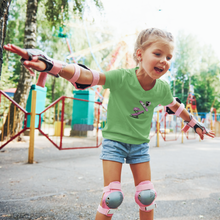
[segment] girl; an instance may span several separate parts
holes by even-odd
[[[10,44],[4,46],[5,49],[20,55],[24,66],[42,72],[46,72],[57,77],[60,76],[71,82],[76,88],[81,89],[96,85],[102,85],[105,89],[110,88],[110,94],[108,108],[107,123],[103,131],[103,135],[102,152],[100,157],[103,161],[104,189],[101,201],[96,214],[96,220],[108,220],[112,218],[113,211],[117,209],[122,202],[124,196],[120,186],[122,165],[124,162],[129,163],[134,179],[134,183],[136,187],[135,200],[140,208],[139,212],[140,220],[152,220],[154,215],[155,201],[157,194],[151,182],[150,155],[149,154],[149,137],[150,129],[154,108],[159,104],[166,106],[174,113],[182,118],[188,124],[184,129],[185,132],[190,126],[194,128],[203,141],[204,134],[214,138],[214,132],[208,131],[188,113],[183,104],[176,102],[171,93],[168,83],[159,78],[168,71],[174,51],[174,42],[172,34],[156,28],[151,28],[142,31],[137,38],[134,51],[134,58],[138,66],[132,69],[120,69],[102,73],[74,64],[70,64],[60,63],[48,57],[41,51],[34,49],[29,49],[25,50]]]

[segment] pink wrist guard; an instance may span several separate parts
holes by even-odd
[[[180,116],[181,112],[184,110],[185,106],[182,102],[179,107],[175,113],[176,116]]]
[[[169,114],[175,114],[176,116],[180,116],[181,112],[184,110],[185,106],[179,99],[180,98],[175,97],[174,99],[173,97],[173,102],[172,102],[168,105],[166,107],[166,112]],[[180,105],[176,112],[175,113],[169,108],[172,107],[178,102],[180,103]]]
[[[84,65],[80,64],[73,64],[75,68],[75,72],[72,78],[67,81],[69,81],[73,84],[76,89],[83,90],[96,85],[98,84],[100,77],[99,72],[94,70],[89,69],[89,68]],[[90,71],[91,71],[91,72],[93,76],[93,80],[91,85],[85,84],[80,84],[76,82],[79,79],[80,75],[80,68],[84,68]]]
[[[183,128],[182,131],[185,132],[186,132],[190,129],[188,128],[193,128],[195,131],[196,133],[196,129],[199,128],[201,129],[203,134],[205,134],[209,132],[209,131],[205,126],[204,124],[196,120],[192,114],[188,114],[190,115],[190,119],[192,119],[188,122],[187,123]]]
[[[66,64],[66,63],[59,61],[53,59],[46,55],[43,51],[36,49],[24,49],[28,52],[29,58],[28,60],[31,61],[33,57],[37,56],[39,61],[40,60],[43,61],[46,65],[46,66],[45,70],[41,71],[36,70],[39,72],[45,72],[53,76],[58,77],[59,77],[59,73],[61,70]],[[34,74],[32,70],[31,69],[26,67],[23,63],[26,60],[22,58],[21,61],[21,62],[30,72],[32,76]]]

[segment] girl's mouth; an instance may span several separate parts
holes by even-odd
[[[163,68],[154,67],[154,68],[157,73],[161,73],[163,70]]]

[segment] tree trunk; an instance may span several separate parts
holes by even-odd
[[[28,0],[27,5],[26,17],[24,37],[24,48],[35,48],[36,44],[36,38],[37,20],[37,16],[38,0]],[[16,91],[14,95],[14,99],[21,107],[26,108],[27,99],[29,94],[32,80],[32,77],[27,69],[22,66],[21,67],[20,76]],[[20,110],[17,115],[18,121],[15,128],[15,133],[19,132],[22,128],[24,119],[24,115]],[[13,114],[12,112],[14,108],[12,107],[13,105],[10,107],[11,112],[10,115],[10,129],[9,129],[12,134],[12,129],[14,118],[13,119]],[[7,118],[4,125],[4,136],[6,136],[7,132],[7,126],[8,116]]]
[[[1,75],[3,60],[3,49],[4,41],[6,33],[7,24],[8,16],[8,11],[11,1],[12,0],[0,0],[0,81],[1,79]]]
[[[56,101],[55,100],[55,87],[56,79],[54,76],[52,79],[51,91],[52,89],[51,93],[52,91],[52,102]]]

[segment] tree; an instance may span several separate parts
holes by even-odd
[[[12,0],[0,0],[0,81],[1,79],[1,75],[3,59],[3,46],[6,33],[7,22],[8,18],[8,11],[11,1]]]
[[[211,46],[205,45],[201,50],[201,61],[199,70],[194,76],[192,80],[192,82],[194,86],[196,97],[200,97],[197,100],[197,107],[198,111],[203,112],[209,112],[211,107],[213,103],[215,108],[220,110],[220,106],[219,99],[220,89],[219,85],[220,81],[220,67],[218,58],[217,58],[213,49]]]
[[[10,5],[10,10],[7,25],[6,37],[5,38],[4,44],[8,44],[9,43],[14,44],[23,48],[24,36],[24,35],[20,33],[24,33],[25,19],[25,10],[26,0],[20,0],[18,1],[12,1]],[[3,90],[7,88],[15,88],[17,85],[19,80],[20,70],[21,63],[20,62],[19,56],[16,55],[3,50],[3,61],[1,83],[2,84],[1,89]]]
[[[26,20],[25,24],[24,43],[24,48],[36,48],[37,23],[37,16],[38,4],[41,0],[27,0]],[[62,20],[64,15],[68,20],[68,0],[45,0],[46,14],[48,20],[51,24],[51,26],[59,24]],[[16,92],[14,95],[14,99],[21,107],[25,108],[32,80],[32,77],[26,69],[22,65],[21,67],[20,76]],[[80,15],[82,15],[82,10],[84,6],[84,0],[79,1],[75,0],[73,6],[73,10]],[[18,131],[21,129],[23,121],[23,117],[19,116],[18,115],[19,121],[15,130]],[[93,0],[98,7],[102,7],[101,1],[97,0]],[[10,117],[10,131],[12,131],[13,117]],[[7,132],[7,126],[4,127],[4,131],[2,135],[5,136]],[[10,109],[10,111],[13,112],[13,104]],[[63,15],[59,12],[63,11]],[[7,125],[7,117],[5,125]],[[14,114],[9,114],[12,115]]]
[[[219,60],[216,56],[213,49],[210,45],[200,46],[197,40],[194,36],[184,34],[184,32],[179,32],[177,39],[177,50],[176,54],[175,65],[177,72],[175,78],[175,84],[174,81],[170,84],[173,91],[175,88],[175,96],[179,97],[183,103],[186,103],[186,100],[189,93],[189,86],[192,84],[194,87],[194,92],[197,102],[197,108],[198,112],[209,112],[213,102],[216,109],[220,108],[219,98],[220,90],[219,84],[220,82],[220,69]]]
[[[177,70],[175,77],[175,88],[171,88],[176,90],[175,91],[175,96],[177,96],[182,100],[180,101],[185,102],[188,95],[191,82],[191,76],[198,70],[199,66],[199,60],[200,58],[199,53],[199,49],[197,39],[192,35],[187,35],[182,31],[178,33],[176,46],[177,48],[175,56],[175,67]]]

